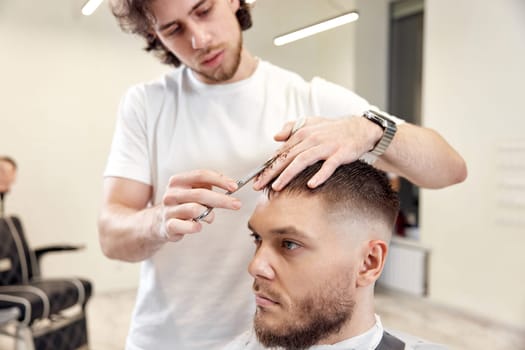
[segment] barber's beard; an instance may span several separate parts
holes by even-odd
[[[201,71],[197,71],[198,74],[210,81],[217,83],[225,82],[233,78],[235,74],[239,68],[241,60],[242,44],[242,35],[234,48],[232,61],[228,62],[225,60],[217,69],[212,72]]]
[[[339,285],[326,285],[321,289],[296,302],[287,310],[281,310],[288,313],[281,324],[268,325],[264,320],[264,311],[258,310],[254,318],[254,329],[259,342],[266,347],[280,347],[291,350],[305,349],[317,344],[322,340],[331,335],[337,334],[345,324],[351,320],[355,304],[354,299],[348,293],[348,287]],[[266,292],[267,290],[258,286],[256,281],[253,286],[255,290],[261,289]],[[276,293],[267,293],[271,296]]]

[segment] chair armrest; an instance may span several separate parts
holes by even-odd
[[[46,246],[38,248],[35,249],[34,252],[37,259],[39,262],[43,255],[48,253],[55,252],[73,251],[80,250],[85,248],[85,245],[55,245],[51,246]]]
[[[20,310],[16,307],[11,307],[9,308],[0,310],[0,325],[2,325],[11,321],[18,319],[20,316]]]

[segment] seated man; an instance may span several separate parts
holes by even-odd
[[[322,162],[314,164],[295,177],[283,190],[276,192],[268,185],[248,224],[256,246],[255,254],[248,268],[254,279],[253,288],[257,307],[252,330],[240,336],[227,346],[227,350],[276,348],[293,349],[441,349],[439,345],[423,343],[416,340],[411,344],[385,332],[379,318],[374,311],[374,284],[381,274],[387,254],[389,242],[399,206],[397,194],[393,192],[385,174],[364,163],[358,161],[341,167],[321,186],[311,190],[306,182],[321,168]]]
[[[11,187],[14,182],[16,178],[17,165],[15,161],[11,158],[6,156],[0,156],[0,217],[4,217],[4,198],[6,194],[10,191]]]
[[[7,156],[0,156],[0,193],[4,194],[9,192],[11,187],[14,182],[16,178],[17,165],[15,161],[11,158]]]

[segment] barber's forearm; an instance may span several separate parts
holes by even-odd
[[[115,204],[105,206],[102,211],[98,223],[100,244],[103,252],[108,258],[132,262],[138,262],[146,259],[152,256],[165,242],[158,232],[159,228],[159,207],[153,207],[145,209],[139,211]]]
[[[377,166],[382,169],[396,173],[406,178],[418,186],[425,188],[440,188],[448,186],[464,181],[467,175],[467,170],[465,162],[461,156],[435,131],[406,123],[398,126],[398,130],[392,142],[385,153],[378,159]]]

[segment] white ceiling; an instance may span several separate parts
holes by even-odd
[[[88,28],[94,32],[106,32],[115,28],[115,21],[110,13],[108,4],[105,0],[94,14],[88,17],[81,15],[81,9],[86,0],[47,0],[43,1],[27,0],[0,0],[0,20],[16,21],[20,26],[37,25],[43,29],[48,28],[66,28],[77,27]],[[355,0],[257,0],[253,12],[254,20],[255,36],[261,36],[272,37],[337,15],[341,13],[355,9]]]
[[[355,0],[350,0],[256,0],[255,7],[253,13],[255,17],[255,26],[257,32],[263,32],[272,36],[276,36],[338,15],[355,9]]]
[[[273,37],[355,9],[356,0],[257,0],[252,12],[254,23],[253,28],[245,32],[245,43],[251,52],[262,58],[297,72],[308,79],[317,74],[348,87],[353,85],[353,70],[354,24],[347,25],[299,42],[277,48],[273,44]],[[18,36],[29,39],[27,43],[20,43],[16,45],[30,45],[31,41],[45,42],[54,38],[63,46],[83,46],[82,50],[92,49],[103,43],[113,51],[129,59],[129,48],[134,47],[133,55],[146,55],[139,49],[143,47],[143,40],[139,37],[122,33],[109,9],[108,0],[104,1],[93,15],[86,17],[81,14],[81,8],[86,0],[0,0],[0,40],[13,35],[14,30]],[[49,51],[54,49],[49,45]]]

